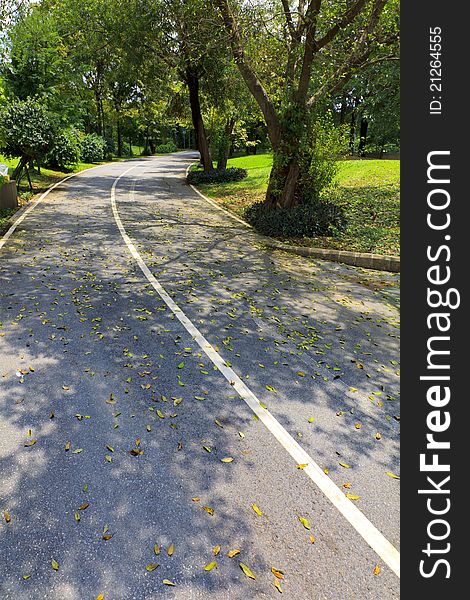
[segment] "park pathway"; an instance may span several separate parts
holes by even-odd
[[[389,600],[400,597],[394,549],[399,547],[399,329],[396,275],[303,258],[264,248],[261,237],[209,204],[184,183],[184,174],[195,155],[179,153],[169,156],[108,164],[83,173],[57,187],[25,218],[0,251],[0,597],[4,600],[95,600],[152,600],[156,598],[234,600],[278,598],[280,585],[284,597],[299,600]],[[378,536],[384,552],[371,548]]]

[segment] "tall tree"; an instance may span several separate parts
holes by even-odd
[[[267,125],[274,153],[274,161],[265,202],[272,207],[290,207],[304,200],[302,168],[308,161],[308,139],[311,134],[311,115],[318,103],[327,95],[339,91],[352,75],[373,61],[384,60],[387,55],[386,47],[397,39],[397,0],[350,0],[334,3],[317,0],[276,0],[268,7],[255,7],[229,0],[212,0],[219,10],[229,41],[235,62],[248,88],[260,107]],[[275,41],[277,62],[282,64],[282,70],[271,68],[271,81],[262,77],[263,67],[249,59],[253,44],[253,12],[259,25],[258,30]]]

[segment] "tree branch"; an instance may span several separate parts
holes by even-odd
[[[280,136],[280,123],[273,104],[262,84],[246,58],[242,40],[238,25],[228,3],[228,0],[212,0],[219,10],[224,24],[225,29],[228,35],[235,62],[248,88],[257,102],[262,112],[266,122],[270,139],[274,149],[278,147]]]
[[[328,93],[330,94],[338,92],[357,70],[365,65],[366,62],[373,50],[373,46],[368,46],[369,37],[376,27],[384,7],[388,0],[375,0],[372,9],[369,20],[353,50],[345,61],[336,70],[326,83],[321,86],[311,97],[307,103],[307,107],[312,107],[322,96]],[[391,43],[396,38],[390,37],[387,42]]]
[[[295,39],[296,37],[296,29],[293,22],[292,16],[289,5],[289,1],[287,0],[282,0],[282,3],[287,26],[291,39],[292,43]]]
[[[297,93],[298,100],[303,104],[305,101],[311,76],[312,65],[315,52],[315,38],[317,18],[321,7],[322,0],[311,0],[307,8],[305,15],[305,22],[306,28],[304,53],[301,71]]]
[[[318,51],[329,43],[335,38],[338,33],[353,21],[355,17],[359,14],[364,6],[369,0],[358,0],[350,9],[346,11],[342,17],[323,37],[316,41],[315,46],[315,50]]]

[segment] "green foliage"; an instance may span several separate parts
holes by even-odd
[[[192,185],[205,184],[226,183],[228,182],[239,181],[247,177],[248,173],[245,169],[235,167],[231,167],[226,169],[220,169],[209,171],[202,171],[198,170],[189,172],[187,178],[187,182]]]
[[[96,134],[91,134],[84,136],[81,142],[81,160],[86,163],[93,163],[103,161],[105,157],[107,148],[105,140],[100,136]]]
[[[0,148],[6,156],[12,158],[19,157],[28,162],[35,160],[42,160],[53,145],[55,136],[55,127],[43,105],[36,100],[30,99],[23,101],[15,101],[3,108],[0,113]]]
[[[4,77],[7,90],[18,99],[24,100],[29,97],[50,93],[60,79],[64,68],[64,53],[60,46],[60,41],[52,17],[43,12],[40,6],[34,6],[24,17],[15,24],[9,33],[11,41],[9,61],[4,63],[1,70]]]
[[[173,141],[168,141],[167,143],[156,146],[155,152],[158,154],[172,153],[177,151],[178,149],[176,145]]]
[[[280,238],[299,237],[333,236],[346,229],[346,222],[343,211],[331,202],[321,201],[314,203],[298,205],[290,209],[282,208],[272,209],[263,202],[255,203],[245,210],[244,216],[253,227],[262,234]]]
[[[75,129],[71,128],[61,132],[56,135],[53,146],[46,159],[46,164],[52,168],[56,168],[60,170],[67,170],[79,163],[82,149],[79,132]]]
[[[323,190],[330,186],[338,172],[338,160],[347,153],[348,146],[345,128],[335,127],[328,117],[321,119],[316,119],[310,128],[310,132],[304,145],[304,150],[300,156],[300,170],[301,174],[299,184],[302,196],[302,203],[312,203],[318,200]]]

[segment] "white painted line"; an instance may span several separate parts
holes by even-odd
[[[88,168],[70,175],[61,180],[50,187],[36,200],[18,217],[7,231],[0,240],[0,251],[16,229],[31,211],[52,191],[63,183],[71,178],[79,175],[85,172],[90,171],[94,169],[99,168],[106,165],[97,165],[97,166]]]
[[[130,253],[149,282],[187,331],[227,380],[233,388],[259,418],[267,428],[292,457],[297,464],[307,464],[303,471],[317,486],[371,547],[399,578],[400,575],[400,556],[398,551],[349,499],[342,492],[310,456],[290,435],[267,409],[264,409],[256,396],[229,366],[228,367],[214,348],[168,294],[151,272],[127,234],[119,215],[116,203],[116,187],[121,178],[135,168],[134,166],[124,172],[115,180],[111,189],[111,204],[114,217],[122,237]]]
[[[237,221],[243,225],[248,228],[252,228],[252,226],[227,210],[222,207],[218,204],[200,192],[196,187],[191,184],[188,184],[190,188],[194,191],[202,198],[207,202],[233,219]],[[187,177],[189,170],[192,165],[189,165],[185,173],[185,177]]]

